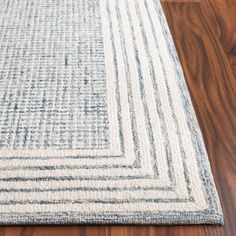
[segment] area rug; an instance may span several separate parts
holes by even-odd
[[[202,223],[223,224],[223,218],[206,151],[177,55],[159,0],[0,0],[0,224],[7,224],[138,224],[198,224]]]

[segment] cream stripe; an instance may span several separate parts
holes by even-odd
[[[112,51],[112,46],[108,36],[109,34],[109,27],[107,19],[108,19],[107,12],[104,5],[105,1],[103,0],[99,0],[100,6],[100,12],[102,24],[103,36],[104,53],[105,57],[106,72],[107,92],[108,104],[107,102],[108,107],[109,129],[109,136],[110,150],[116,150],[112,152],[120,154],[121,152],[119,132],[119,128],[121,129],[123,127],[119,127],[118,121],[118,113],[116,97],[116,88],[115,83],[116,77],[115,72],[114,63],[111,59],[113,58]]]
[[[107,211],[119,212],[126,211],[124,212],[139,211],[143,212],[145,211],[156,212],[161,211],[165,212],[172,211],[179,211],[183,212],[183,208],[185,212],[190,211],[200,211],[206,208],[200,204],[196,203],[167,203],[169,204],[163,203],[146,203],[140,202],[142,203],[130,203],[124,204],[126,203],[118,204],[95,204],[97,203],[91,204],[59,204],[55,205],[51,204],[43,205],[45,204],[37,205],[30,205],[26,204],[22,205],[14,205],[14,208],[10,205],[4,205],[0,208],[0,212],[9,212],[11,211],[25,213],[25,209],[27,209],[27,213],[36,212],[63,212],[61,211],[70,212],[78,212],[95,213],[93,212],[99,213]]]
[[[15,192],[9,193],[0,193],[0,199],[12,199],[12,201],[29,201],[33,200],[42,201],[46,201],[49,199],[53,201],[56,200],[69,200],[73,201],[80,200],[100,200],[105,201],[110,199],[115,200],[119,200],[142,199],[166,199],[171,198],[169,199],[180,198],[178,194],[172,191],[162,191],[150,190],[146,191],[140,190],[132,191],[128,190],[124,190],[120,192],[113,191],[102,191],[98,191],[94,192],[88,191],[69,191],[57,192],[57,194],[53,194],[53,196],[51,192],[37,192],[25,193],[23,192],[19,193]],[[188,198],[188,195],[183,195],[182,193],[182,198]]]
[[[92,188],[108,188],[106,187],[113,188],[115,187],[120,188],[136,188],[141,187],[139,188],[147,187],[145,188],[164,187],[168,187],[168,186],[167,182],[160,182],[159,180],[153,179],[131,179],[127,180],[127,181],[122,179],[123,180],[97,180],[89,181],[91,180],[75,181],[68,180],[60,181],[42,181],[38,182],[34,181],[26,181],[22,183],[20,182],[8,182],[4,185],[4,189],[13,189],[11,188],[18,189],[24,188],[31,189],[39,189],[44,190],[42,189],[60,188],[64,188],[68,187],[73,188],[87,188],[85,187]]]

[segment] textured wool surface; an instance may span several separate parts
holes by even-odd
[[[177,55],[159,0],[0,0],[0,224],[70,224],[74,223],[169,224],[198,224],[202,223],[223,224],[223,218],[206,151]]]

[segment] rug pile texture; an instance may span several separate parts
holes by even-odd
[[[174,45],[159,0],[0,0],[0,224],[68,224],[77,223],[166,224],[223,223],[223,218],[206,151]]]

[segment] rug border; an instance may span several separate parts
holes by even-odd
[[[178,213],[180,214],[170,213],[170,214],[161,212],[159,213],[138,212],[131,215],[114,213],[92,214],[75,213],[59,212],[53,213],[33,213],[25,214],[17,213],[14,215],[10,213],[1,217],[0,225],[17,225],[21,224],[28,225],[35,225],[66,224],[64,225],[73,224],[123,224],[121,225],[130,224],[139,224],[146,225],[150,224],[157,225],[168,225],[175,224],[173,225],[200,224],[215,224],[222,225],[224,224],[223,215],[219,213],[211,214],[213,213],[206,213],[196,212]]]

